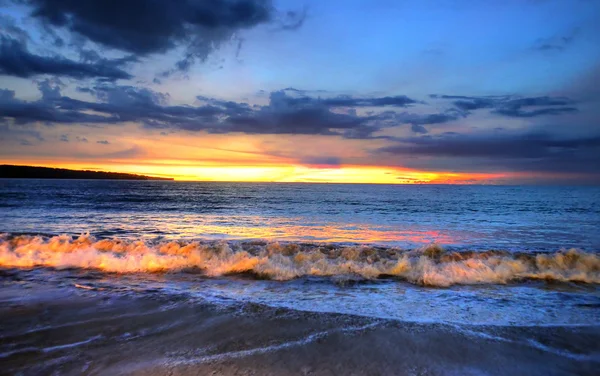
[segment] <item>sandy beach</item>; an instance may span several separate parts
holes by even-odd
[[[86,285],[64,284],[58,286],[18,280],[9,274],[4,276],[0,290],[0,356],[3,366],[0,373],[10,375],[211,375],[463,375],[594,375],[600,366],[599,348],[600,327],[520,327],[478,326],[426,323],[410,323],[347,315],[302,312],[253,304],[220,306],[186,298],[160,295],[126,295],[90,289]]]

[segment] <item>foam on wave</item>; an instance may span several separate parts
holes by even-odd
[[[359,277],[365,279],[373,279],[392,276],[416,284],[434,286],[450,286],[456,284],[500,284],[527,279],[537,279],[591,283],[600,284],[600,258],[597,254],[571,249],[552,253],[518,254],[502,251],[470,252],[450,252],[435,244],[414,250],[360,246],[311,245],[293,243],[247,242],[219,242],[149,241],[117,239],[97,239],[89,235],[82,235],[76,239],[66,235],[49,237],[25,235],[15,236],[4,234],[0,236],[0,267],[30,268],[38,266],[59,268],[84,268],[120,273],[153,272],[176,272],[199,268],[208,276],[219,276],[236,273],[252,273],[262,278],[285,280],[308,276],[337,277]]]

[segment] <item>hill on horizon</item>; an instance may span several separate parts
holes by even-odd
[[[74,170],[58,168],[31,166],[9,165],[0,165],[0,178],[41,179],[85,179],[108,180],[175,180],[172,178],[165,178],[123,173],[86,170]]]

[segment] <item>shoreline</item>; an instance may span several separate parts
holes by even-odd
[[[50,286],[39,283],[3,280],[0,290],[0,357],[5,365],[2,372],[32,374],[73,374],[192,375],[199,374],[250,375],[419,374],[530,374],[571,374],[592,375],[600,365],[600,355],[596,347],[600,340],[600,326],[512,327],[471,326],[437,323],[417,323],[332,313],[316,313],[250,303],[222,306],[181,297],[155,294],[124,294],[78,288],[66,282],[60,286]]]

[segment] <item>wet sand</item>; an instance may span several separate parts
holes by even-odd
[[[87,289],[85,285],[50,286],[4,278],[0,284],[0,374],[13,375],[212,375],[515,375],[595,375],[600,369],[600,327],[500,327],[401,322],[338,314],[313,313],[271,308],[254,304],[219,306],[179,297],[143,294],[125,294]]]

